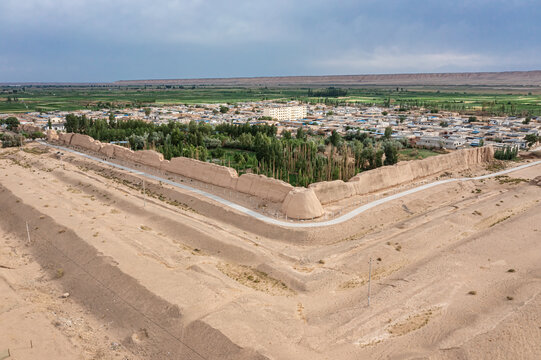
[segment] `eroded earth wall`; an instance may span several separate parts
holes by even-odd
[[[459,150],[448,154],[431,157],[422,160],[418,160],[401,162],[392,166],[386,166],[360,173],[353,177],[347,183],[340,180],[328,182],[322,182],[309,185],[309,188],[313,189],[317,197],[322,204],[326,204],[338,201],[356,195],[363,195],[403,184],[446,171],[463,171],[473,166],[491,161],[494,156],[494,151],[492,147],[485,147]]]
[[[363,195],[410,182],[446,171],[462,171],[476,165],[492,161],[494,154],[493,147],[487,147],[459,150],[452,153],[415,161],[402,162],[395,165],[382,167],[358,174],[346,182],[340,180],[315,183],[306,188],[296,188],[283,181],[256,174],[244,174],[239,176],[235,169],[184,157],[179,157],[164,161],[163,154],[150,150],[133,151],[118,145],[104,144],[86,135],[47,132],[49,140],[95,152],[106,156],[137,163],[250,195],[269,201],[281,204],[283,213],[291,219],[313,219],[324,215],[323,205],[342,200],[357,195]]]
[[[163,155],[153,150],[147,150],[133,151],[127,148],[113,144],[103,144],[87,135],[66,133],[57,133],[51,131],[47,134],[49,141],[56,141],[64,145],[74,146],[110,157],[137,163],[197,180],[214,185],[223,187],[261,198],[273,202],[282,203],[294,187],[283,181],[256,174],[244,174],[239,177],[237,171],[232,168],[183,157],[172,158],[171,160],[164,160]]]

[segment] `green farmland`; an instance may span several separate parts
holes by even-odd
[[[399,161],[418,160],[424,159],[428,157],[433,156],[439,155],[446,152],[438,152],[427,149],[419,148],[404,148],[399,151]]]
[[[398,106],[403,112],[422,107],[428,109],[442,111],[453,111],[466,114],[496,116],[510,115],[523,116],[528,114],[535,116],[541,115],[541,94],[528,92],[520,93],[505,93],[479,89],[472,90],[460,89],[442,91],[434,89],[380,89],[344,88],[339,90],[346,95],[337,97],[325,96],[313,96],[319,91],[306,88],[261,88],[221,87],[137,86],[122,87],[114,86],[20,86],[16,87],[0,87],[0,112],[4,113],[38,111],[70,111],[82,109],[116,108],[169,105],[174,104],[233,103],[266,100],[285,101],[296,100],[308,103],[325,103],[329,105],[355,105]],[[318,92],[325,93],[325,88]]]
[[[226,103],[234,103],[248,101],[256,101],[274,99],[286,99],[300,97],[303,93],[299,90],[267,89],[223,88],[199,88],[175,89],[119,87],[19,87],[17,88],[1,88],[0,93],[0,112],[56,111],[70,111],[82,109],[117,108],[179,104]]]

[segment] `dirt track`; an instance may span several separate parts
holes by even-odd
[[[15,306],[0,308],[2,332],[25,312],[42,319],[30,324],[22,322],[9,340],[0,340],[0,350],[24,343],[31,325],[40,328],[41,339],[34,342],[36,349],[62,349],[85,358],[117,358],[116,353],[131,358],[198,358],[197,352],[205,358],[345,359],[358,358],[541,358],[541,315],[541,225],[541,188],[522,181],[541,175],[541,166],[533,167],[505,178],[445,185],[377,207],[347,224],[358,230],[356,236],[343,236],[351,231],[334,226],[334,241],[308,242],[326,233],[312,233],[296,244],[297,233],[282,229],[273,232],[253,224],[229,222],[213,207],[194,198],[191,203],[149,197],[144,208],[141,190],[132,182],[116,181],[93,163],[78,159],[60,162],[49,152],[43,154],[3,150],[0,155],[0,232],[4,241],[0,263],[13,269],[0,268],[0,284],[8,284]],[[72,325],[70,331],[84,330],[83,335],[70,337],[64,326],[55,326],[53,314],[39,312],[45,307],[65,310],[62,319],[81,318],[85,326]],[[368,258],[373,257],[372,307],[366,307]],[[51,296],[25,296],[29,286],[38,278],[40,291]],[[26,221],[30,224],[31,244],[27,246]],[[67,299],[58,299],[62,291],[71,293]],[[17,358],[34,358],[21,351]]]

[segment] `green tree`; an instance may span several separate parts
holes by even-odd
[[[384,137],[384,138],[388,140],[389,139],[391,138],[392,132],[392,128],[393,127],[389,126],[385,128]]]
[[[84,133],[88,132],[88,131],[90,127],[91,123],[90,119],[87,118],[86,115],[83,114],[81,117],[79,124],[80,125],[79,132]]]
[[[213,150],[213,154],[212,152],[214,158],[221,159],[225,154],[225,152],[223,148],[217,148]]]
[[[254,149],[256,153],[257,160],[260,161],[264,160],[268,163],[270,159],[271,154],[270,151],[271,139],[266,135],[261,133],[257,133],[255,137],[254,144]]]
[[[292,137],[291,132],[287,130],[284,130],[282,133],[282,138],[286,140],[290,140]]]
[[[171,135],[171,143],[176,146],[177,146],[182,142],[183,138],[184,138],[182,133],[181,132],[178,127],[176,127],[172,130]]]
[[[250,150],[251,149],[254,147],[254,138],[252,134],[250,133],[243,133],[238,137],[239,143],[242,149]]]
[[[237,164],[240,163],[244,162],[244,156],[239,152],[235,152],[234,156],[234,160]]]
[[[3,148],[20,146],[23,144],[24,138],[21,134],[17,134],[13,135],[8,133],[4,134],[3,133],[2,142],[2,146]]]
[[[374,162],[373,161],[374,165],[375,168],[380,167],[383,165],[383,158],[384,150],[380,148],[375,151]]]
[[[206,161],[209,155],[209,153],[207,149],[206,148],[202,146],[198,146],[196,149],[197,159],[201,161]]]
[[[35,131],[37,132],[32,132],[30,135],[30,136],[34,141],[37,138],[44,138],[45,136],[45,134],[44,133],[40,131]]]
[[[15,117],[11,116],[12,117],[9,117],[4,120],[4,124],[6,124],[7,129],[11,131],[13,131],[17,129],[17,128],[20,124],[19,120]]]
[[[329,141],[334,147],[338,147],[342,141],[342,138],[340,134],[335,130],[333,130],[330,137],[329,136]]]
[[[384,164],[387,165],[392,165],[397,163],[398,161],[398,152],[399,148],[397,143],[392,141],[386,141],[384,144],[384,149],[385,159]]]
[[[144,149],[145,143],[145,137],[133,134],[128,139],[130,146],[133,150],[139,150]]]
[[[296,139],[302,140],[306,140],[307,136],[307,135],[303,128],[301,127],[300,126],[297,130],[296,135]]]
[[[535,134],[531,133],[532,134],[527,134],[524,138],[524,139],[527,143],[528,147],[530,147],[536,143],[540,140],[540,137]]]
[[[49,130],[52,129],[52,124],[50,119],[48,119],[47,125]]]
[[[503,149],[499,149],[494,152],[494,157],[499,160],[512,160],[516,159],[518,153],[518,149],[516,147],[512,148],[511,148],[507,146]]]
[[[80,119],[79,117],[73,114],[67,114],[65,120],[66,118],[65,128],[68,133],[79,132],[80,124],[79,126]]]
[[[221,105],[220,108],[220,113],[224,114],[228,112],[229,111],[229,107]]]

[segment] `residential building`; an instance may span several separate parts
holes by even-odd
[[[275,107],[265,108],[263,111],[263,116],[268,116],[279,121],[296,120],[302,119],[306,118],[307,114],[307,110],[305,106],[284,106],[282,107]]]

